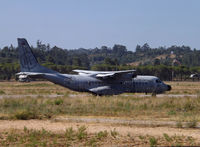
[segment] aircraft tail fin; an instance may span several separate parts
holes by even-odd
[[[34,71],[34,70],[38,65],[39,67],[39,64],[37,60],[33,54],[33,53],[27,41],[25,40],[27,39],[22,38],[18,38],[18,43],[19,53],[20,63],[20,67],[22,72],[29,72]]]
[[[19,52],[20,64],[21,72],[31,72],[48,73],[57,73],[57,72],[42,66],[39,64],[30,47],[26,39],[22,38],[18,38],[18,46]]]

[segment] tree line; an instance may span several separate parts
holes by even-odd
[[[101,48],[87,49],[82,48],[76,49],[63,49],[57,46],[51,47],[48,43],[47,45],[38,40],[36,47],[31,46],[32,49],[39,63],[47,67],[62,73],[72,73],[72,69],[79,69],[100,70],[98,71],[107,70],[116,70],[137,69],[136,74],[145,75],[153,75],[157,76],[163,80],[169,80],[176,79],[183,80],[188,78],[191,73],[200,73],[200,51],[196,49],[192,49],[187,46],[172,46],[167,48],[165,47],[151,48],[146,42],[143,46],[137,45],[135,51],[135,52],[127,50],[126,46],[122,45],[115,45],[111,48],[112,47],[102,46]],[[15,73],[19,72],[20,68],[18,58],[18,48],[11,45],[0,49],[0,80],[9,80],[15,77]],[[132,64],[130,63],[138,63],[138,65]]]

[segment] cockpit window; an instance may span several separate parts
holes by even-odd
[[[156,79],[156,83],[161,83],[161,80],[160,79]]]

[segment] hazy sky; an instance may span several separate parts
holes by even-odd
[[[138,44],[142,45],[147,42],[152,47],[179,45],[187,45],[200,50],[200,0],[31,0],[0,0],[0,48],[12,44],[16,47],[17,43],[16,37],[26,38],[31,45],[36,46],[36,42],[39,38],[44,43],[50,43],[51,47],[55,45],[68,49],[81,48],[79,47],[88,48],[100,47],[104,45],[111,47],[115,44],[121,44],[127,46],[127,50],[135,50],[136,45]]]

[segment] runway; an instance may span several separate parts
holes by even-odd
[[[39,95],[35,94],[30,94],[28,95],[0,95],[0,99],[7,98],[30,98],[28,97],[33,98],[38,98],[40,97],[43,98],[41,97],[46,98],[55,98],[60,97],[65,95],[50,94],[52,95],[41,95],[37,94]]]
[[[81,97],[79,96],[84,97],[89,95],[84,93],[82,94],[73,94],[65,95],[59,94],[61,95],[56,94],[44,95],[37,94],[21,95],[0,95],[0,99],[7,98],[29,98],[27,97],[34,98],[40,98],[38,97],[43,98],[41,97],[45,98],[49,98],[66,97],[72,98]],[[196,98],[200,97],[200,95],[194,94],[159,94],[155,96],[157,97],[155,98],[167,98],[165,97],[172,98],[183,98],[187,97],[192,98]],[[152,97],[152,95],[138,94],[132,94],[134,95],[127,94],[123,94],[118,96],[127,97],[129,96],[141,98],[146,97],[150,97],[148,98]],[[96,96],[99,97],[101,96]]]
[[[174,98],[178,98],[187,97],[196,98],[200,97],[200,95],[194,94],[157,94],[156,97],[160,98],[169,97]],[[140,97],[152,97],[152,95],[148,95],[143,94],[139,95],[136,96]]]

